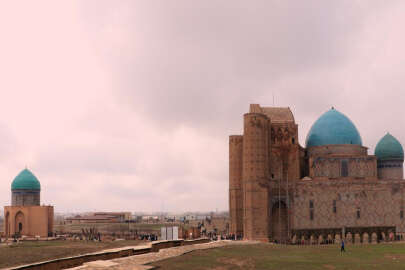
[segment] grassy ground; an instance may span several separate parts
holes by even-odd
[[[24,242],[18,245],[12,246],[0,246],[0,268],[14,266],[36,262],[53,259],[82,254],[112,248],[137,245],[144,242],[136,241],[122,241],[106,242],[64,241],[39,241],[37,242]]]
[[[339,269],[384,269],[388,270],[405,269],[405,243],[396,243],[394,244],[358,245],[352,245],[346,246],[346,253],[341,254],[338,245],[322,246],[310,246],[306,247],[294,246],[278,246],[269,244],[265,244],[233,246],[208,250],[203,250],[197,251],[178,257],[155,263],[153,265],[161,267],[158,269],[178,270],[189,269],[198,270],[215,269],[219,270],[242,269],[298,269],[302,270],[309,269],[313,270],[318,269],[324,269],[328,270]]]

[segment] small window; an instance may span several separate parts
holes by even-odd
[[[342,160],[341,163],[341,176],[344,177],[348,177],[348,161],[346,160]]]
[[[310,209],[310,220],[314,220],[314,213],[313,209]]]
[[[274,178],[274,174],[271,174],[271,178],[275,179]]]
[[[309,208],[312,209],[314,208],[314,205],[312,200],[310,200],[309,203]]]
[[[402,220],[404,216],[404,212],[401,208],[400,213],[400,217]]]
[[[360,219],[360,208],[357,208],[356,215],[357,213],[357,219]]]
[[[333,213],[337,214],[335,213],[337,213],[336,200],[333,200]]]
[[[295,144],[295,138],[292,138],[292,144]]]

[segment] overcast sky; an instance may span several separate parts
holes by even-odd
[[[276,106],[290,106],[299,126],[299,142],[304,146],[306,134],[315,120],[333,106],[354,121],[371,155],[378,140],[388,131],[405,143],[405,34],[405,1],[299,1],[177,0],[37,1],[1,1],[0,6],[0,205],[9,205],[11,180],[27,165],[40,180],[42,187],[42,203],[55,205],[56,212],[106,210],[151,211],[228,210],[228,135],[242,133],[242,117],[252,102],[271,107],[274,97]]]

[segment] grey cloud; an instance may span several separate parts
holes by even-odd
[[[83,145],[79,146],[67,146],[61,145],[61,146],[50,148],[38,154],[36,162],[38,171],[49,174],[68,174],[74,172],[92,172],[114,174],[128,174],[135,173],[137,167],[132,155],[128,153],[123,148],[119,149],[103,145],[91,147]]]
[[[220,127],[231,122],[235,114],[239,114],[247,108],[247,100],[261,102],[258,98],[273,90],[278,81],[292,74],[310,70],[329,69],[346,64],[349,60],[347,51],[355,40],[357,32],[364,28],[364,18],[376,9],[374,2],[366,6],[354,1],[257,1],[253,2],[239,1],[154,1],[147,2],[124,1],[120,7],[113,8],[104,2],[102,14],[105,23],[94,26],[94,12],[87,8],[84,15],[91,26],[89,31],[103,32],[105,28],[121,31],[128,36],[125,45],[110,48],[108,42],[98,47],[101,57],[106,58],[114,71],[114,76],[121,90],[116,92],[117,98],[123,100],[137,112],[145,114],[167,128],[182,124],[205,128]],[[124,18],[116,19],[116,12],[125,8]],[[307,94],[316,93],[318,89],[306,89]],[[99,36],[93,41],[100,44]]]

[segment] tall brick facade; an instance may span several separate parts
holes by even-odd
[[[298,128],[290,108],[259,107],[261,105],[251,104],[249,113],[244,115],[244,135],[231,135],[229,142],[229,202],[231,223],[230,232],[248,239],[266,241],[297,241],[298,239],[348,237],[370,240],[374,237],[380,238],[393,233],[405,233],[404,211],[405,185],[402,173],[402,161],[397,159],[395,166],[384,167],[384,177],[380,177],[380,169],[377,174],[377,157],[367,153],[367,148],[361,145],[361,137],[349,138],[348,144],[326,144],[312,145],[304,149],[298,143]],[[360,143],[352,143],[357,139]]]
[[[244,237],[248,239],[256,239],[263,240],[268,239],[269,234],[268,229],[268,206],[269,196],[267,179],[269,178],[269,130],[269,118],[263,114],[253,113],[244,114],[243,156],[242,176],[243,198],[243,208],[244,212],[243,225]]]

